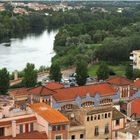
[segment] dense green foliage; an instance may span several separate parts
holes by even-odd
[[[38,31],[39,32],[40,32],[47,26],[46,23],[44,15],[40,15],[36,13],[37,14],[27,15],[21,15],[15,14],[14,16],[11,12],[7,11],[3,11],[5,12],[0,12],[0,41],[2,41],[11,38],[9,37],[14,37],[21,36],[21,38],[24,34]]]
[[[84,85],[86,84],[86,80],[88,75],[87,64],[85,61],[79,61],[78,63],[77,61],[76,70],[76,79],[77,83],[79,86]]]
[[[4,68],[0,70],[0,94],[6,94],[8,90],[9,86],[9,74],[6,68]]]
[[[108,78],[109,77],[109,73],[110,71],[107,64],[103,62],[102,62],[99,67],[97,71],[97,74],[98,80],[104,80]]]
[[[61,72],[60,65],[57,63],[55,63],[51,65],[50,70],[50,79],[56,81],[56,82],[60,82],[61,80],[62,75]]]
[[[37,70],[36,72],[34,64],[27,63],[26,68],[24,70],[23,81],[22,81],[24,86],[27,87],[34,87],[37,83]]]
[[[140,78],[140,70],[138,69],[133,69],[131,65],[127,65],[125,69],[125,76],[129,79],[133,79],[133,80],[137,78]]]
[[[128,79],[132,79],[133,77],[133,67],[131,65],[127,65],[125,71],[125,75]]]
[[[75,23],[68,22],[69,21],[65,19],[67,21],[64,26],[60,28],[59,32],[55,38],[54,48],[56,52],[56,56],[51,60],[54,62],[61,62],[61,65],[65,67],[75,65],[79,58],[79,57],[83,57],[88,63],[92,63],[98,61],[96,60],[102,61],[106,61],[113,64],[117,64],[129,60],[129,55],[131,51],[136,49],[140,49],[140,11],[138,7],[131,7],[124,9],[122,13],[118,13],[116,7],[112,7],[112,9],[105,9],[109,12],[101,12],[101,10],[95,12],[89,8],[72,11],[68,11],[63,14],[71,14],[74,19],[69,18]],[[57,18],[61,19],[58,15]]]

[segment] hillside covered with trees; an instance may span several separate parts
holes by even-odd
[[[88,8],[77,10],[69,11],[63,15],[67,14],[71,15],[66,17],[70,20],[74,22],[74,24],[67,23],[59,29],[59,33],[56,36],[54,46],[54,50],[56,51],[56,55],[53,59],[53,62],[61,62],[62,67],[66,67],[74,65],[80,60],[82,59],[86,60],[89,64],[99,61],[105,61],[111,64],[118,64],[129,61],[129,56],[131,51],[136,49],[140,49],[140,7],[138,4],[137,6],[124,8],[121,13],[117,12],[117,7],[107,8],[105,7],[104,11],[100,10],[102,9],[94,8],[95,9]],[[68,21],[67,19],[64,20]]]

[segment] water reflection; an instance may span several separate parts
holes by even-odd
[[[20,70],[22,70],[25,66],[27,62],[34,63],[36,67],[37,68],[38,68],[42,65],[49,66],[51,65],[51,59],[55,54],[53,50],[53,45],[56,33],[57,33],[57,31],[53,31],[49,32],[46,30],[41,33],[32,33],[27,35],[26,37],[24,36],[18,38],[14,38],[10,39],[10,42],[1,43],[0,46],[0,68],[5,67],[10,71],[14,71],[15,69]]]

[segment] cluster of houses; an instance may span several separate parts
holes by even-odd
[[[140,103],[140,80],[131,81],[124,77],[117,76],[113,76],[105,81],[89,85],[72,87],[64,87],[64,85],[60,83],[54,82],[49,82],[44,85],[31,88],[21,88],[17,89],[9,90],[7,96],[1,96],[0,119],[0,139],[18,139],[22,138],[27,139],[140,139],[140,108],[139,110]]]

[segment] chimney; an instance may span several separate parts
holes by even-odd
[[[12,122],[12,137],[16,137],[16,121],[14,119]]]
[[[14,80],[18,80],[18,71],[16,69],[14,72]]]

